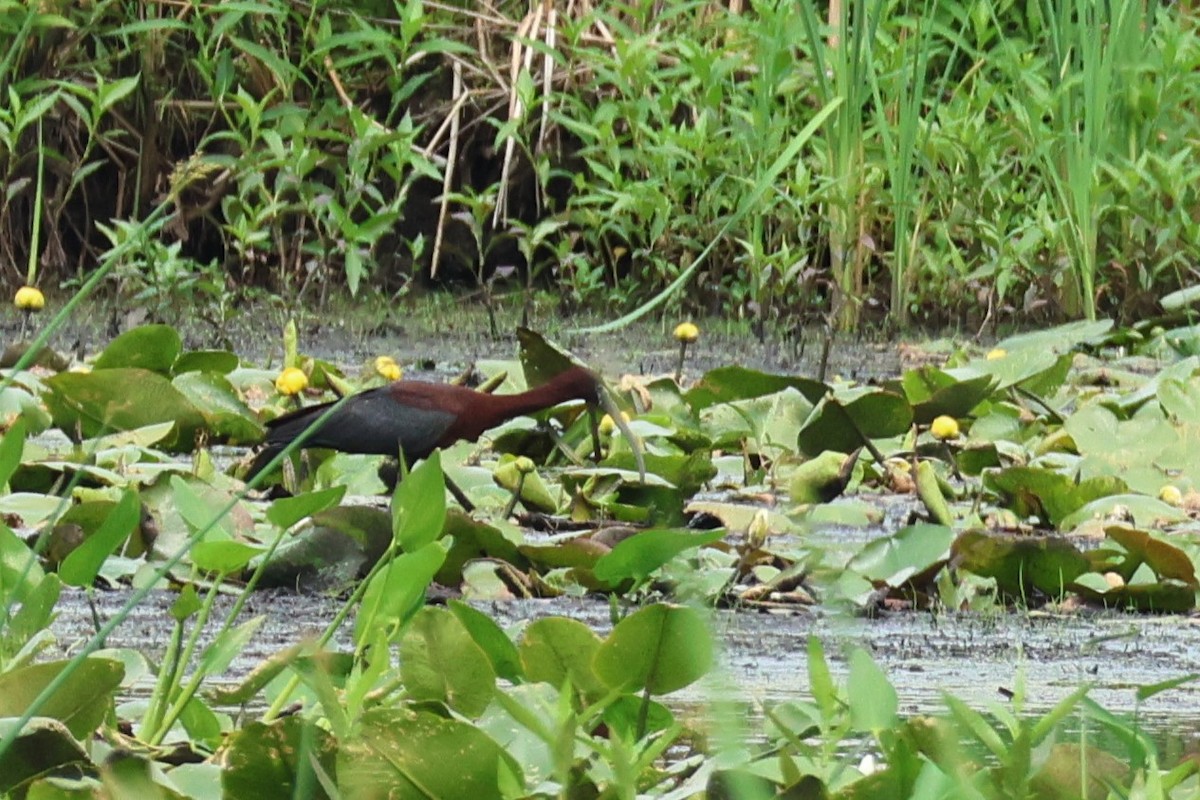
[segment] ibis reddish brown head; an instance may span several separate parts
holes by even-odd
[[[248,482],[293,441],[313,427],[301,445],[305,447],[324,447],[348,453],[396,456],[401,453],[409,465],[427,456],[437,447],[447,447],[460,440],[475,441],[488,430],[518,416],[540,410],[571,400],[582,400],[594,406],[602,405],[619,425],[632,444],[641,471],[641,453],[620,414],[616,412],[601,381],[590,370],[574,366],[540,386],[521,393],[507,395],[482,393],[457,385],[402,380],[337,401],[307,407],[269,422],[265,448],[259,453],[246,476]],[[321,417],[336,403],[337,407],[321,422]]]

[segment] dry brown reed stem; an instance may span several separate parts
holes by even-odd
[[[464,91],[461,68],[457,59],[453,66],[453,95],[455,99],[451,115],[449,150],[443,177],[442,193],[432,255],[430,272],[431,278],[436,277],[449,207],[449,201],[457,159],[461,108],[469,94]],[[478,257],[484,258],[481,252]]]

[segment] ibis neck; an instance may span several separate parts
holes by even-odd
[[[597,389],[595,378],[582,368],[573,368],[556,376],[547,383],[524,392],[508,395],[492,395],[489,404],[489,410],[498,422],[551,407],[567,400],[580,399],[595,402]]]

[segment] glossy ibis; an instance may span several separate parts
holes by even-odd
[[[569,368],[542,385],[519,394],[489,394],[450,384],[402,380],[339,400],[303,408],[268,422],[266,445],[256,457],[244,479],[249,482],[295,439],[308,433],[300,446],[329,448],[347,453],[395,456],[401,453],[408,465],[428,455],[437,447],[447,447],[461,440],[475,441],[486,431],[520,415],[544,409],[569,400],[583,400],[593,407],[604,406],[630,442],[641,474],[645,474],[641,451],[619,412],[614,407],[601,380],[589,370],[578,366]],[[318,421],[334,404],[339,404],[322,423]],[[451,487],[461,503],[466,499]]]

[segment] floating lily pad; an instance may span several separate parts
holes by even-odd
[[[582,363],[572,357],[567,352],[538,333],[526,328],[520,327],[517,331],[517,337],[520,344],[519,359],[528,386],[536,386],[544,383],[572,366]]]
[[[627,580],[640,583],[656,570],[683,552],[710,544],[724,537],[725,530],[697,531],[682,529],[659,529],[642,531],[622,541],[595,563],[593,570],[596,578],[614,587]]]
[[[344,797],[401,797],[497,799],[504,796],[498,785],[525,786],[523,772],[515,760],[480,728],[459,719],[448,719],[434,713],[414,713],[408,709],[383,706],[368,710],[356,724],[354,736],[342,742],[337,755],[338,788]]]
[[[633,692],[644,689],[651,694],[666,694],[685,687],[706,674],[713,660],[714,651],[711,632],[705,619],[694,609],[666,604],[656,604],[641,609],[621,620],[602,644],[593,661],[595,671],[610,688]]]
[[[955,535],[952,529],[941,525],[919,524],[900,529],[893,535],[878,538],[869,543],[847,563],[847,568],[859,573],[877,585],[882,584],[892,588],[898,588],[910,583],[923,584],[948,561]]]
[[[171,451],[189,450],[193,447],[196,433],[205,428],[205,419],[201,413],[169,380],[158,373],[138,368],[113,368],[93,371],[89,373],[61,373],[48,379],[47,384],[51,391],[44,398],[57,427],[65,431],[81,430],[85,437],[93,437],[116,430],[129,430],[172,420],[177,425],[174,434],[163,440],[162,447]]]
[[[1011,598],[1032,601],[1039,595],[1060,599],[1070,589],[1075,580],[1091,569],[1091,562],[1071,543],[1059,537],[1039,536],[1022,536],[971,530],[963,533],[954,542],[952,548],[952,563],[959,568],[983,577],[994,578],[999,589]]]
[[[125,332],[112,341],[94,362],[95,370],[105,370],[117,368],[139,368],[164,375],[168,375],[182,350],[182,341],[177,331],[171,325],[143,325]]]
[[[1149,532],[1119,525],[1106,527],[1105,532],[1108,537],[1122,546],[1128,555],[1125,563],[1120,570],[1128,582],[1139,565],[1146,564],[1160,579],[1173,579],[1193,587],[1198,584],[1192,560],[1182,549]]]
[[[443,534],[451,543],[446,559],[436,577],[437,582],[446,586],[457,586],[462,580],[463,565],[470,560],[480,558],[498,558],[524,571],[530,563],[520,551],[518,545],[508,538],[500,528],[483,521],[479,521],[456,509],[448,509]]]
[[[816,404],[831,391],[829,385],[803,377],[771,374],[739,366],[727,366],[710,370],[686,393],[685,400],[696,412],[714,404],[754,398],[783,391],[788,388],[797,389],[811,404]]]
[[[224,767],[220,773],[221,789],[229,797],[252,797],[293,796],[301,782],[310,787],[318,785],[313,768],[314,762],[319,765],[322,773],[332,779],[337,779],[337,744],[333,736],[310,719],[299,716],[285,716],[270,723],[250,722],[231,736],[223,755]],[[326,796],[314,791],[313,797]]]
[[[246,444],[260,441],[263,437],[264,430],[256,415],[238,396],[236,391],[224,376],[209,372],[190,371],[176,377],[171,383],[204,415],[209,430],[214,436],[233,444]]]
[[[957,418],[964,417],[994,392],[997,381],[992,375],[981,375],[971,378],[959,378],[932,366],[927,366],[907,371],[899,382],[904,394],[913,408],[913,419],[917,424],[926,425],[942,414]]]
[[[227,351],[213,350],[203,350],[184,353],[178,357],[172,367],[172,371],[176,376],[190,372],[206,372],[225,375],[237,369],[239,365],[239,359],[235,354]]]
[[[861,394],[848,402],[830,396],[823,398],[800,431],[798,441],[800,451],[812,458],[828,450],[846,453],[853,452],[869,440],[897,436],[907,431],[913,422],[913,411],[906,398],[891,392],[872,391]]]
[[[1056,471],[1040,467],[1023,467],[1019,466],[984,474],[984,485],[1000,494],[1004,505],[1012,510],[1020,518],[1035,516],[1052,526],[1059,527],[1067,517],[1093,500],[1129,491],[1122,480],[1110,477],[1091,478],[1078,482]]]
[[[1145,409],[1132,419],[1121,420],[1109,409],[1098,404],[1091,404],[1077,411],[1066,419],[1063,427],[1074,441],[1081,456],[1080,473],[1083,477],[1112,476],[1122,479],[1131,490],[1154,496],[1166,481],[1165,469],[1185,467],[1186,463],[1170,463],[1164,456],[1173,451],[1179,440],[1179,432],[1155,409]],[[1200,481],[1200,468],[1194,477]]]

